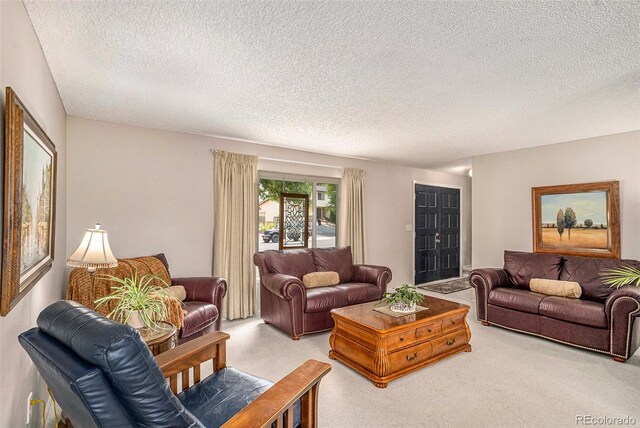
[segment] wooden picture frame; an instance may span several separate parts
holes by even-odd
[[[621,252],[620,227],[620,213],[619,182],[615,181],[536,187],[532,188],[533,226],[533,250],[537,253],[550,253],[593,257],[620,258]],[[573,231],[573,242],[570,240]]]
[[[6,91],[5,116],[3,245],[0,303],[0,315],[6,316],[10,311],[52,267],[55,247],[55,219],[57,160],[55,146],[11,88],[7,86]]]
[[[281,193],[279,205],[279,231],[280,235],[278,240],[280,250],[287,249],[291,249],[308,248],[309,230],[309,194],[285,193]],[[285,236],[287,232],[284,225],[285,217],[285,205],[287,199],[302,200],[304,207],[304,226],[300,236],[302,240],[292,239],[295,242],[300,242],[300,245],[292,245],[288,244],[287,236]]]

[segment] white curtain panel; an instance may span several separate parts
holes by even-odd
[[[354,264],[364,264],[366,259],[365,248],[364,205],[364,184],[366,172],[365,170],[353,168],[345,168],[342,173],[342,179],[340,184],[339,225],[339,243],[343,246],[351,246]]]
[[[223,303],[222,315],[230,320],[249,317],[255,315],[255,271],[253,263],[253,256],[256,251],[257,215],[257,164],[259,159],[255,156],[218,151],[215,153],[214,178],[214,241],[213,274],[226,279],[228,284],[228,291]]]

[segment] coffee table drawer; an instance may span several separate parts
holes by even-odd
[[[432,346],[431,342],[426,342],[403,350],[397,351],[388,355],[389,364],[391,373],[414,366],[417,364],[430,358],[432,354]]]
[[[468,341],[466,329],[461,329],[457,331],[431,341],[433,348],[433,355],[437,355],[459,347],[465,345]]]
[[[385,340],[386,345],[385,348],[390,351],[404,347],[409,346],[415,343],[416,339],[415,330],[411,329],[412,330],[406,330],[400,333],[388,336]]]
[[[442,333],[447,333],[447,332],[456,330],[460,328],[464,325],[465,321],[465,313],[462,313],[443,320],[442,321]]]
[[[417,341],[420,341],[424,339],[428,339],[441,333],[441,323],[442,322],[438,321],[433,323],[421,326],[415,329],[415,336]]]

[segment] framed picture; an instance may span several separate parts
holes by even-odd
[[[620,258],[619,184],[618,180],[605,182],[539,187],[532,188],[533,223],[533,236],[534,252],[541,252],[595,257]]]
[[[0,315],[5,316],[30,290],[37,282],[52,266],[54,256],[56,180],[57,155],[54,145],[13,91],[9,86],[6,90],[5,120],[4,208],[3,227],[2,279],[0,299]]]

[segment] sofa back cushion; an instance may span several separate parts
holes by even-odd
[[[597,258],[590,257],[564,256],[564,262],[560,280],[574,281],[579,283],[582,289],[582,298],[589,300],[600,302],[604,302],[607,298],[616,289],[604,284],[599,274],[604,269],[618,268],[623,263],[637,267],[640,262],[633,260],[624,260]]]
[[[350,246],[345,247],[317,249],[319,248],[313,249],[313,257],[316,270],[321,272],[328,271],[337,271],[340,278],[340,283],[344,283],[351,282],[353,267],[352,255]]]
[[[61,300],[50,305],[41,312],[37,320],[38,327],[47,334],[53,337],[87,362],[100,368],[111,386],[122,407],[128,414],[136,426],[170,426],[176,428],[202,426],[182,405],[169,388],[153,356],[137,331],[131,327],[108,319],[74,302]]]
[[[305,274],[316,271],[316,268],[311,250],[307,249],[299,250],[285,250],[281,251],[275,250],[270,250],[263,252],[266,266],[271,273],[276,273],[294,276],[301,280]]]
[[[504,268],[507,272],[511,285],[517,288],[524,289],[528,289],[531,278],[551,279],[556,280],[560,279],[560,275],[562,263],[562,256],[553,254],[539,253],[532,253],[512,251],[505,251],[504,256]]]

